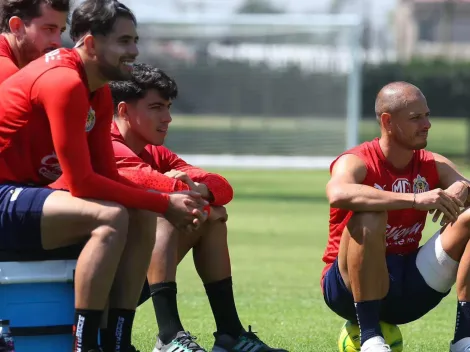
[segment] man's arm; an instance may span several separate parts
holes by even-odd
[[[437,153],[433,153],[439,178],[440,187],[444,189],[450,187],[454,183],[458,181],[470,182],[470,181],[463,176],[459,171],[456,165],[451,161],[447,158]]]
[[[108,85],[98,90],[96,93],[95,101],[98,101],[99,106],[95,109],[95,122],[93,127],[87,137],[90,154],[90,157],[93,169],[97,174],[104,176],[113,180],[120,181],[120,179],[115,160],[111,139],[111,131],[110,127],[113,119],[113,105],[111,93]]]
[[[414,195],[411,193],[398,193],[380,190],[373,187],[361,184],[364,180],[367,173],[367,169],[365,164],[358,156],[351,154],[347,154],[340,157],[333,166],[331,178],[327,185],[326,190],[327,196],[331,207],[355,211],[385,211],[412,208],[414,203]]]
[[[128,186],[98,174],[93,170],[90,158],[90,153],[85,129],[85,125],[89,107],[86,90],[81,81],[67,68],[56,68],[45,73],[38,79],[33,87],[31,95],[38,103],[42,104],[49,119],[54,147],[63,172],[64,179],[72,195],[77,197],[101,199],[116,202],[130,208],[145,209],[159,213],[165,213],[168,207],[169,195],[154,193]],[[114,163],[114,158],[111,147],[105,144],[111,142],[108,133],[102,136],[104,145],[101,151],[108,155]]]
[[[469,189],[470,181],[461,174],[455,164],[447,158],[437,153],[433,153],[434,158],[439,178],[439,184],[442,189],[445,189],[457,197],[464,202],[466,206],[470,204],[470,199]]]
[[[163,192],[170,192],[190,190],[190,187],[182,181],[174,178],[167,177],[151,167],[150,165],[146,163],[124,144],[118,141],[113,141],[112,144],[119,174],[134,183],[148,189],[151,189]]]
[[[205,185],[212,196],[210,203],[216,206],[222,206],[228,204],[233,198],[234,193],[231,185],[225,178],[217,174],[208,172],[201,168],[188,164],[185,160],[181,159],[178,155],[167,148],[161,146],[159,147],[152,147],[152,155],[154,159],[160,159],[162,162],[164,170],[159,171],[166,172],[172,170],[177,170],[185,173],[190,177],[192,181]]]

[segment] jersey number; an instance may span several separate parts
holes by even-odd
[[[54,50],[45,54],[44,56],[45,58],[45,62],[48,63],[49,61],[60,60],[60,49],[55,49],[57,50]]]

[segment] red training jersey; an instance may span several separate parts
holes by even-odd
[[[141,153],[137,155],[127,146],[116,124],[113,123],[111,132],[116,163],[120,174],[135,183],[149,189],[157,190],[163,192],[173,192],[191,189],[187,184],[180,180],[168,177],[163,174],[169,171],[174,170],[185,172],[193,181],[205,184],[213,196],[213,201],[210,203],[215,206],[220,206],[228,204],[233,199],[233,189],[227,180],[218,174],[210,173],[200,168],[191,165],[187,163],[176,154],[164,146],[147,145]]]
[[[111,93],[108,84],[94,92],[89,91],[86,73],[80,57],[75,49],[57,49],[32,62],[0,86],[0,166],[0,183],[14,183],[56,187],[50,184],[60,177],[59,184],[66,186],[73,196],[113,201],[130,208],[144,209],[160,213],[165,212],[168,206],[168,195],[149,192],[119,176],[114,158],[110,132],[113,110]]]
[[[416,150],[411,161],[406,168],[399,170],[395,168],[386,159],[380,147],[378,137],[372,141],[364,143],[343,153],[334,160],[330,167],[330,173],[337,159],[344,154],[353,154],[362,159],[366,166],[367,173],[363,184],[374,187],[380,190],[404,193],[422,193],[438,187],[439,178],[433,154],[425,150]],[[388,211],[388,219],[386,229],[386,254],[407,254],[417,249],[422,236],[422,231],[425,225],[427,212],[414,209],[404,209]],[[338,255],[340,240],[344,229],[353,213],[352,211],[330,207],[329,236],[327,246],[322,259],[326,264],[322,274],[322,279]]]
[[[0,34],[0,84],[4,82],[4,81],[15,73],[19,71],[18,64],[13,52],[8,41],[6,37]]]

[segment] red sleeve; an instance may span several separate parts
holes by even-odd
[[[0,57],[0,68],[1,66],[0,73],[0,84],[4,82],[4,81],[15,73],[19,71],[19,69],[10,58],[1,56],[3,57]]]
[[[159,194],[125,185],[98,174],[93,170],[90,155],[85,127],[89,106],[87,91],[85,87],[75,71],[68,68],[59,67],[48,71],[40,77],[32,87],[31,96],[38,104],[42,104],[49,120],[54,147],[63,173],[64,182],[68,185],[70,193],[75,197],[102,199],[119,203],[126,207],[144,209],[163,214],[167,209],[169,196],[165,194]],[[103,134],[103,140],[110,136],[107,134]]]
[[[189,164],[178,156],[178,155],[167,148],[161,146],[157,147],[152,146],[152,156],[155,158],[160,160],[157,164],[162,166],[162,172],[166,172],[174,169],[185,172],[193,181],[205,184],[212,194],[214,199],[211,204],[217,206],[222,206],[228,204],[233,198],[233,189],[229,182],[223,177],[217,174],[208,172],[202,169]]]
[[[185,190],[190,190],[190,187],[180,180],[174,179],[166,176],[154,169],[140,158],[129,148],[121,142],[117,141],[113,141],[114,154],[119,174],[133,182],[148,189],[151,189],[163,192],[171,192]]]
[[[110,127],[113,119],[113,106],[111,93],[108,85],[95,92],[96,95],[93,100],[98,102],[99,106],[96,107],[95,112],[95,121],[92,129],[88,134],[88,143],[93,170],[98,174],[114,180],[119,180],[119,175],[114,157],[114,153],[112,143],[111,131]]]

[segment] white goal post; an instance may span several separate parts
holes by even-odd
[[[359,144],[359,126],[361,111],[361,82],[363,55],[361,47],[362,23],[359,16],[339,14],[284,14],[268,15],[240,14],[218,15],[210,13],[159,15],[153,4],[135,9],[141,38],[141,60],[151,61],[175,77],[180,88],[180,96],[175,103],[174,119],[168,139],[168,146],[189,162],[203,167],[250,168],[299,168],[306,169],[327,168],[333,157],[342,151]],[[253,82],[237,89],[237,76],[242,75],[240,67],[231,68],[230,64],[246,63],[248,78],[253,78]],[[284,92],[292,98],[283,102],[278,90],[273,88],[285,84]],[[298,81],[287,82],[294,75]],[[206,96],[195,94],[202,91],[207,92]],[[204,42],[204,50],[198,50]],[[204,76],[217,71],[213,76]],[[259,73],[259,79],[252,76]],[[252,89],[250,96],[246,91]],[[200,56],[203,51],[204,61]]]

